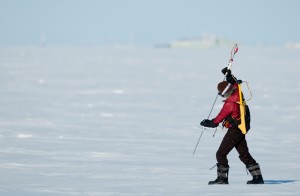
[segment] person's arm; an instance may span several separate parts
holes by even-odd
[[[230,104],[233,104],[229,102],[225,102],[225,105],[224,103],[223,107],[217,116],[215,117],[213,121],[215,124],[219,124],[219,123],[223,122],[224,119],[231,114],[232,110],[232,105]]]
[[[238,81],[237,80],[232,74],[230,69],[228,70],[226,66],[225,68],[223,68],[221,72],[226,76],[226,81],[233,85],[234,84]]]

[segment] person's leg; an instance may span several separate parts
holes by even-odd
[[[246,167],[249,171],[253,178],[253,179],[247,182],[247,184],[264,184],[264,182],[260,168],[259,164],[258,164],[250,154],[248,148],[246,139],[245,138],[238,142],[235,147],[239,154],[239,157],[242,162],[246,165]]]
[[[245,138],[245,136],[243,136],[243,139],[235,145],[235,147],[238,153],[239,153],[239,157],[242,162],[246,165],[248,165],[255,164],[256,162],[254,158],[253,158],[249,152],[248,145],[247,147],[247,142]],[[242,134],[241,132],[240,134]]]
[[[228,166],[228,161],[227,156],[232,149],[242,140],[244,139],[244,135],[241,133],[239,129],[235,128],[229,128],[222,141],[216,154],[216,157],[217,161],[220,165],[227,166]]]
[[[225,135],[222,141],[216,154],[217,164],[217,179],[213,181],[209,181],[209,185],[216,184],[228,184],[228,177],[229,167],[228,163],[227,156],[229,153],[236,145],[243,137],[242,137],[236,132],[240,130],[237,130],[230,128]]]

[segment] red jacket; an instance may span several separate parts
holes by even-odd
[[[216,124],[218,124],[220,123],[229,116],[233,117],[235,119],[240,119],[240,111],[238,101],[239,103],[239,95],[238,90],[235,90],[236,91],[232,94],[225,100],[223,101],[225,102],[221,110],[217,116],[215,118],[213,122]],[[238,88],[237,84],[234,84],[234,87],[237,89],[239,89]],[[231,127],[231,125],[228,126]]]

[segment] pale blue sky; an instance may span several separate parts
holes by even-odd
[[[46,35],[47,44],[111,44],[116,43],[127,44],[131,42],[141,45],[153,45],[167,42],[185,37],[197,37],[206,33],[213,34],[229,38],[235,41],[246,43],[255,43],[260,42],[270,44],[282,44],[288,41],[300,41],[300,1],[295,0],[205,0],[90,0],[0,0],[0,45],[7,45],[40,44],[42,35]]]

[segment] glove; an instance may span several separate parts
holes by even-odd
[[[207,127],[214,128],[218,126],[218,124],[216,124],[212,121],[215,119],[209,120],[210,119],[205,119],[199,124],[202,126]]]
[[[225,75],[227,72],[227,75],[231,75],[231,70],[226,67],[222,69],[221,72]]]
[[[236,83],[236,78],[231,74],[231,70],[226,67],[224,68],[223,68],[221,72],[225,75],[226,75],[226,81],[233,85],[234,84]],[[227,72],[227,76],[226,74]]]

